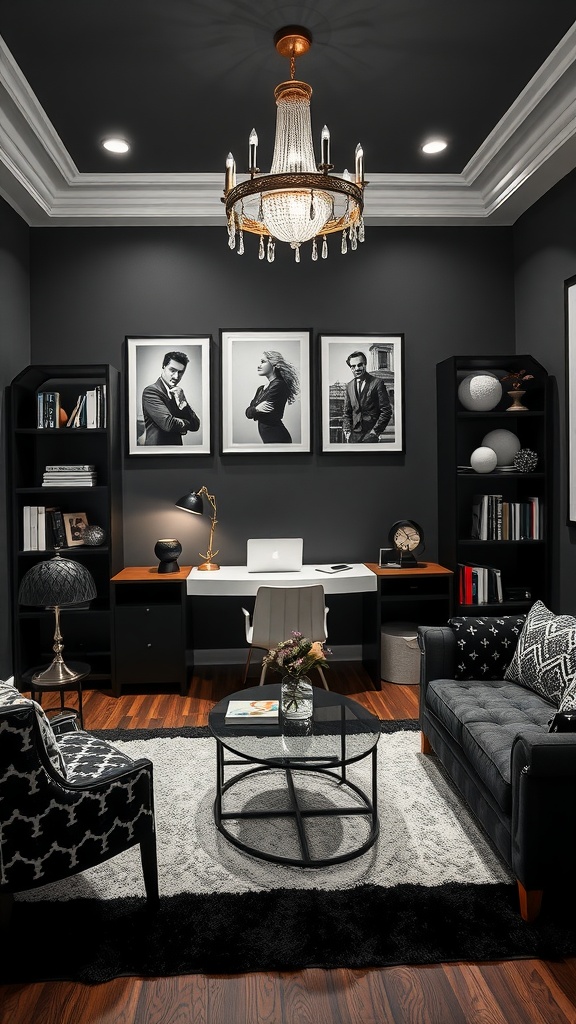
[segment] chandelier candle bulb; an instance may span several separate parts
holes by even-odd
[[[321,134],[321,168],[327,172],[330,159],[330,132],[326,125],[324,125]]]
[[[249,135],[249,172],[257,172],[257,155],[258,137],[254,128]]]
[[[355,164],[356,184],[360,186],[364,183],[364,156],[361,144],[357,144],[355,152]]]
[[[236,165],[232,153],[229,153],[226,159],[225,193],[229,192],[235,185]]]

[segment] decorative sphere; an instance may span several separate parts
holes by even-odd
[[[491,448],[496,452],[497,458],[497,465],[502,466],[508,466],[512,464],[514,457],[521,447],[521,443],[516,434],[504,428],[492,430],[482,438],[482,445]]]
[[[525,449],[520,449],[514,457],[513,463],[516,469],[520,472],[533,472],[536,468],[538,461],[538,457],[537,453],[527,448]]]
[[[106,537],[106,532],[101,526],[95,525],[88,525],[83,529],[82,536],[83,544],[89,546],[98,546],[102,544]]]
[[[471,455],[470,460],[471,465],[474,470],[479,473],[488,473],[493,471],[497,464],[497,456],[495,451],[488,447],[485,446],[475,449]]]
[[[458,388],[458,398],[465,409],[472,411],[488,411],[496,407],[502,396],[502,386],[496,376],[490,373],[478,373],[469,375],[462,380]]]
[[[179,566],[177,560],[182,551],[182,544],[176,539],[161,539],[156,542],[154,549],[155,555],[159,560],[158,573],[162,574],[178,572],[180,567]]]

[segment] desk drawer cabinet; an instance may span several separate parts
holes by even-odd
[[[159,605],[125,606],[116,606],[115,617],[115,627],[119,641],[115,645],[115,675],[121,684],[180,683],[183,639],[178,607]]]
[[[159,577],[156,569],[136,567],[124,570],[112,579],[113,639],[113,693],[118,696],[125,685],[136,686],[144,690],[157,685],[176,685],[183,696],[187,691],[186,617],[186,579],[189,569]]]

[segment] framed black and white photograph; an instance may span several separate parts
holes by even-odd
[[[221,335],[222,390],[222,453],[285,453],[310,452],[310,330],[258,330],[248,331],[222,330]]]
[[[566,426],[567,448],[567,486],[568,508],[567,519],[569,523],[576,523],[576,276],[565,282],[566,342]]]
[[[126,339],[127,418],[128,454],[133,455],[196,455],[211,454],[210,397],[210,356],[211,336],[130,337]]]
[[[367,452],[382,453],[403,451],[403,335],[365,335],[320,335],[321,384],[322,452]]]
[[[83,513],[64,513],[63,516],[67,546],[70,547],[82,545],[84,542],[84,530],[88,525],[87,514]]]

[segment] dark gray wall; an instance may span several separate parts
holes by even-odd
[[[0,563],[4,568],[7,564],[6,507],[4,497],[6,490],[5,468],[6,452],[4,401],[5,388],[17,373],[30,362],[29,295],[29,230],[18,215],[0,197],[0,450],[2,454],[0,465]],[[3,570],[0,574],[0,677],[4,678],[11,670],[11,656],[9,603],[9,579]]]
[[[244,257],[228,251],[225,228],[112,228],[32,229],[32,362],[108,362],[122,368],[125,335],[212,334],[214,340],[215,454],[210,457],[126,457],[124,474],[125,564],[155,564],[153,549],[157,537],[177,535],[184,545],[182,564],[195,564],[207,541],[208,523],[175,511],[174,502],[186,489],[203,484],[217,497],[219,524],[216,538],[223,564],[244,563],[246,538],[261,535],[303,535],[306,561],[375,560],[392,521],[406,516],[421,522],[427,537],[426,558],[437,557],[435,364],[451,354],[514,352],[512,229],[468,229],[374,228],[358,251],[342,257],[334,240],[329,259],[312,265],[307,255],[297,266],[289,250],[279,245],[274,265],[257,261],[255,240],[249,239]],[[220,328],[302,328],[312,328],[315,347],[318,332],[405,333],[405,455],[284,455],[219,456],[218,348]],[[315,391],[314,420],[320,415]]]
[[[556,379],[557,409],[555,428],[555,491],[553,569],[553,602],[556,608],[568,613],[576,614],[576,528],[567,526],[566,464],[565,375],[564,281],[576,274],[576,170],[565,178],[518,221],[514,229],[515,259],[517,352],[531,352]]]

